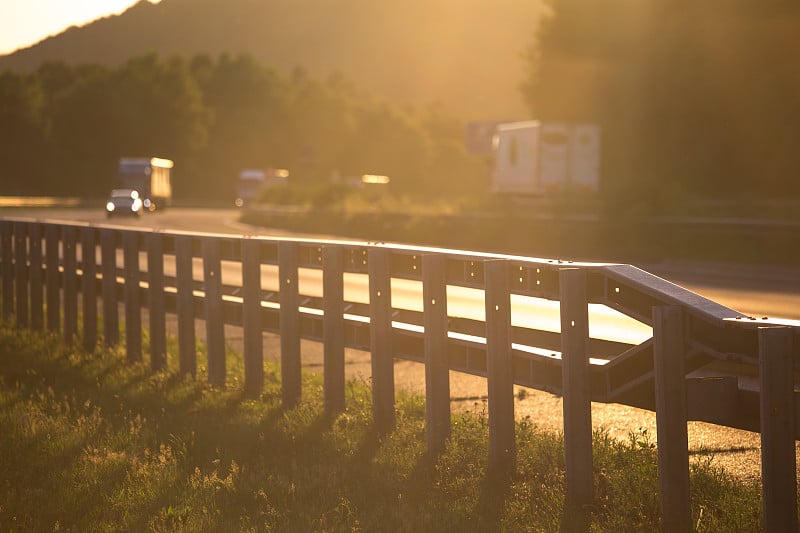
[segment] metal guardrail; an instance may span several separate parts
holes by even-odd
[[[787,503],[780,496],[795,490],[794,441],[798,427],[794,383],[800,357],[800,322],[746,316],[629,265],[567,262],[505,255],[373,243],[245,237],[185,232],[151,232],[119,227],[5,218],[0,220],[3,319],[25,327],[61,332],[70,343],[79,339],[92,350],[100,337],[107,346],[120,342],[118,303],[124,303],[126,357],[133,361],[143,360],[140,308],[149,308],[150,362],[154,370],[166,366],[165,313],[177,315],[180,372],[196,375],[194,319],[205,318],[208,380],[221,385],[226,381],[224,324],[244,327],[245,392],[257,394],[263,385],[262,331],[278,333],[281,339],[281,375],[284,404],[293,405],[301,399],[300,339],[323,342],[326,410],[337,412],[344,408],[344,347],[371,352],[375,425],[384,432],[394,425],[394,358],[425,362],[428,448],[434,454],[442,449],[450,432],[449,369],[487,377],[491,464],[499,468],[514,464],[513,384],[563,394],[568,501],[576,503],[591,501],[591,401],[615,402],[657,411],[660,467],[679,476],[662,482],[664,514],[684,520],[688,506],[687,418],[762,432],[765,512],[771,516],[796,513],[796,497]],[[589,303],[606,306],[653,328],[653,337],[638,344],[589,337]],[[534,298],[560,302],[561,329],[556,332],[512,320],[512,298]],[[485,320],[448,315],[447,287],[473,289],[483,293]],[[392,279],[421,283],[422,311],[392,307]],[[368,277],[369,298],[346,302],[343,277],[354,274]],[[299,292],[300,269],[322,272],[322,296]],[[263,265],[277,267],[279,290],[266,290],[260,285]],[[241,284],[223,284],[223,264],[241,268]],[[759,376],[760,387],[748,391],[736,375]],[[78,333],[79,293],[84,330]],[[202,263],[203,275],[195,278],[195,259]],[[102,315],[103,333],[97,332],[99,311]]]

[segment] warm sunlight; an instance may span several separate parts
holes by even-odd
[[[99,18],[121,13],[136,3],[138,0],[74,0],[67,2],[59,0],[8,0],[0,3],[0,54],[6,54],[21,48],[30,46],[48,37],[62,32],[71,26],[79,26]],[[152,3],[157,3],[161,0],[148,0]]]

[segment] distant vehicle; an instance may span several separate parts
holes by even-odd
[[[245,169],[240,172],[236,187],[236,194],[234,203],[236,207],[244,207],[252,202],[264,189],[275,186],[286,185],[289,174],[288,170],[284,169],[274,169],[270,168],[265,170],[257,169]]]
[[[113,189],[110,194],[105,207],[108,219],[114,216],[140,216],[143,210],[143,202],[139,195],[138,191],[131,189]]]
[[[388,175],[372,174],[364,174],[360,176],[347,176],[342,180],[338,180],[332,183],[338,184],[340,183],[350,188],[362,191],[367,198],[376,198],[388,194],[391,179]]]
[[[131,189],[137,191],[142,202],[143,209],[151,212],[168,206],[171,202],[172,197],[171,176],[171,170],[174,165],[172,160],[160,158],[132,158],[126,157],[119,160],[118,183],[120,188]]]
[[[495,165],[492,177],[492,191],[496,193],[542,195],[567,191],[598,192],[600,179],[600,126],[589,124],[543,123],[537,120],[499,124],[493,140],[495,155]]]

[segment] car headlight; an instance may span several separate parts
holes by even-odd
[[[106,210],[109,212],[111,212],[115,210],[115,205],[114,203],[109,201],[106,205]]]
[[[132,204],[131,209],[133,212],[137,212],[141,209],[142,203],[138,198],[134,200]]]

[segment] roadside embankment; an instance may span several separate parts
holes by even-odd
[[[676,217],[611,219],[593,215],[507,214],[486,213],[434,215],[379,212],[350,213],[333,210],[290,211],[267,209],[250,209],[242,212],[241,221],[250,224],[308,233],[322,233],[370,240],[399,242],[563,259],[639,263],[685,260],[763,265],[791,266],[800,263],[800,248],[794,245],[800,235],[800,221],[723,218]]]

